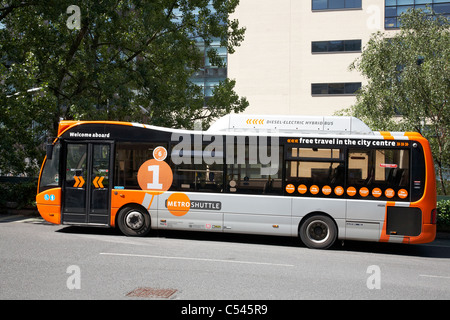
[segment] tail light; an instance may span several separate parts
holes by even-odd
[[[435,208],[436,209],[432,209],[431,214],[431,224],[436,224],[437,222],[437,209]]]

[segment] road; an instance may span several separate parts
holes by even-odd
[[[412,245],[348,242],[343,246],[339,244],[327,251],[312,250],[298,244],[295,239],[288,238],[180,232],[155,232],[146,238],[133,238],[123,236],[113,229],[84,228],[80,227],[51,225],[39,218],[16,216],[0,216],[0,299],[142,299],[159,298],[165,300],[203,300],[207,299],[248,300],[347,299],[450,299],[450,240],[438,240],[428,245]]]

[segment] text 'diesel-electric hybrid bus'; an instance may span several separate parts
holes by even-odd
[[[47,149],[47,155],[40,173],[37,200],[38,210],[44,219],[54,224],[117,227],[127,236],[144,236],[152,229],[167,229],[288,236],[297,237],[309,248],[328,248],[338,239],[406,243],[426,243],[434,240],[436,232],[436,184],[432,157],[428,141],[419,134],[412,132],[374,132],[358,119],[350,117],[274,116],[228,115],[218,120],[206,131],[193,131],[164,128],[128,122],[94,121],[61,121],[57,138]]]

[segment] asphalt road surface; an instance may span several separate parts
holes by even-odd
[[[124,299],[198,300],[253,300],[256,305],[258,300],[343,299],[450,299],[450,240],[440,240],[424,245],[409,245],[354,242],[337,243],[332,249],[324,251],[308,249],[292,238],[168,231],[155,232],[144,238],[125,237],[113,229],[106,229],[51,225],[41,219],[19,216],[0,216],[0,299]],[[184,312],[209,312],[209,310],[195,310],[193,305]],[[261,306],[251,312],[264,312]],[[239,311],[230,307],[227,312]]]

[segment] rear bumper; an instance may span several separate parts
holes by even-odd
[[[404,237],[408,239],[408,241],[404,241],[407,243],[414,244],[419,244],[432,242],[435,240],[436,234],[436,225],[434,224],[423,224],[423,226],[422,231],[420,235],[415,237]]]

